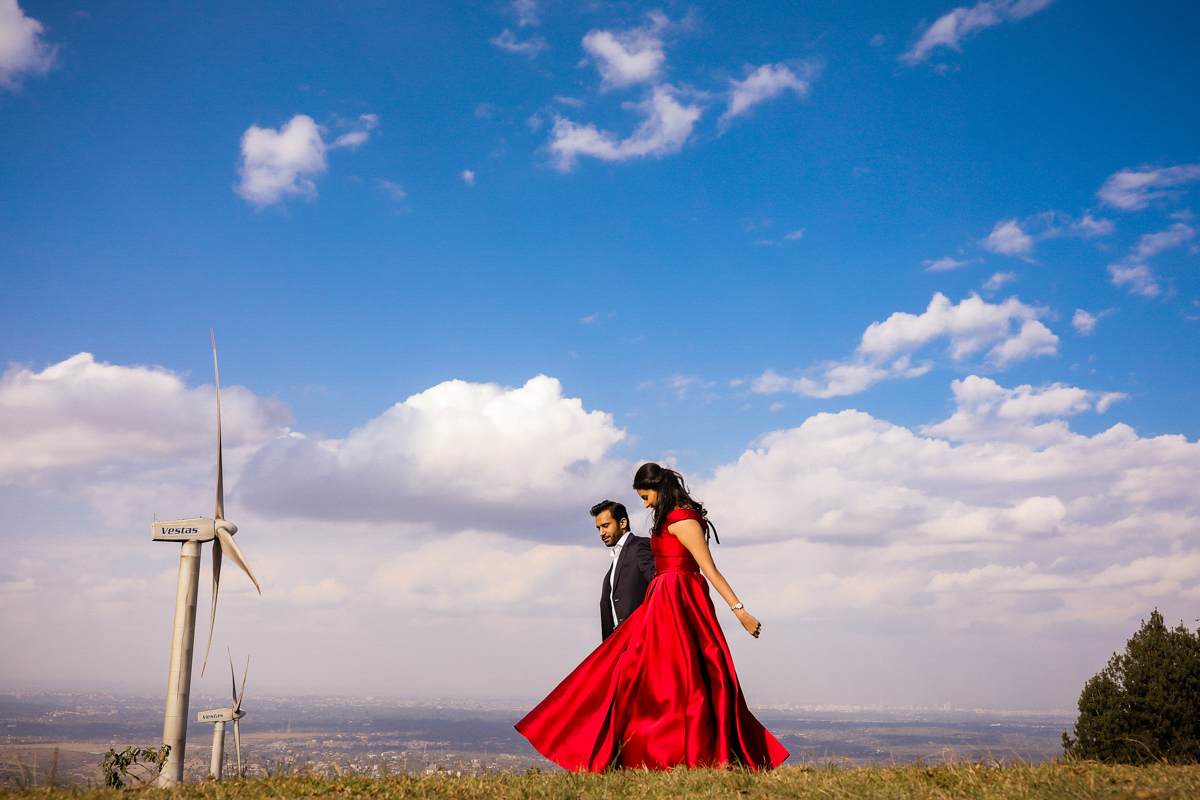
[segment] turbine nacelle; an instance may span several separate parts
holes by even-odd
[[[215,520],[204,518],[190,518],[181,520],[161,521],[154,521],[152,528],[152,540],[177,542],[188,541],[208,542],[216,538]]]
[[[197,717],[197,722],[205,723],[232,722],[243,718],[247,712],[241,709],[227,708],[221,708],[198,712]]]
[[[235,535],[238,529],[236,525],[226,520],[220,519],[216,520],[205,518],[191,518],[182,520],[160,521],[155,521],[152,526],[152,540],[177,542],[186,541],[197,541],[203,543],[210,541],[221,536],[221,529],[229,536]]]

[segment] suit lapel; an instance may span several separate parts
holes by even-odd
[[[611,573],[611,593],[615,596],[616,589],[618,584],[621,570],[621,563],[625,556],[628,546],[628,542],[621,552],[615,560],[615,565]]]
[[[611,591],[615,594],[623,566],[623,562],[628,558],[636,537],[631,535],[624,545],[616,561],[616,567],[613,571],[612,584]]]

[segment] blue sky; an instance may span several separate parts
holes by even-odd
[[[205,511],[211,478],[210,420],[197,411],[201,438],[176,445],[170,433],[210,382],[207,330],[215,327],[225,384],[245,387],[245,451],[230,492],[271,543],[299,519],[367,526],[401,557],[429,536],[483,536],[521,572],[530,559],[603,569],[585,518],[567,523],[593,496],[623,491],[624,472],[639,460],[672,458],[731,517],[732,559],[795,640],[828,615],[863,631],[844,658],[890,649],[867,625],[911,606],[971,625],[970,603],[945,593],[1016,569],[1037,572],[1031,583],[978,589],[979,614],[1019,641],[1031,626],[1045,634],[1041,665],[1069,661],[1068,677],[1030,702],[1059,709],[1154,605],[1185,614],[1200,573],[1163,577],[1138,559],[1191,559],[1200,523],[1196,485],[1200,356],[1200,256],[1196,253],[1198,13],[1193,4],[1007,0],[974,3],[618,4],[522,0],[487,4],[315,3],[278,4],[22,2],[0,1],[0,338],[10,410],[0,504],[23,520],[69,509],[140,550],[164,472],[190,463],[163,492],[184,516]],[[945,500],[918,525],[895,505],[864,526],[896,527],[893,556],[959,505],[1000,515],[1041,497],[1049,521],[1018,534],[986,521],[971,546],[875,561],[850,518],[861,494],[805,496],[813,475],[853,473],[858,458],[882,470],[867,483]],[[852,409],[861,423],[946,445],[944,467],[971,446],[1035,461],[1058,446],[1113,466],[1104,475],[1033,468],[993,489],[911,480],[904,458],[813,431]],[[413,477],[397,506],[379,492],[332,492],[306,512],[295,487],[322,494],[315,452],[352,445],[359,430],[368,452],[460,453],[444,474],[476,476],[444,496]],[[542,374],[557,381],[531,419],[504,417],[494,442],[471,449],[468,423],[440,416],[422,437],[387,427],[388,408],[454,380],[465,394],[432,405],[480,410]],[[753,677],[779,697],[901,702],[926,696],[920,659],[886,686],[870,689],[833,654],[809,667],[824,678],[801,686],[777,676],[795,649],[746,654]],[[3,579],[26,599],[6,601],[6,628],[33,641],[54,571],[31,551]],[[304,587],[326,586],[328,625],[363,611],[354,568],[293,578],[281,561],[278,592],[304,605]],[[479,457],[522,475],[531,441],[556,452],[547,476],[491,493]],[[591,597],[590,578],[548,578],[520,597]],[[812,454],[838,440],[837,458],[803,467],[772,449],[791,434]],[[875,590],[815,605],[794,599],[828,579]],[[1149,576],[1115,600],[1099,590],[1105,570],[1146,568]],[[574,651],[529,677],[485,691],[536,694]],[[527,620],[497,599],[496,636],[519,643]],[[983,674],[961,685],[962,702],[1008,703]],[[940,642],[967,672],[992,656],[950,635]],[[87,389],[80,352],[109,367],[112,395]],[[591,602],[579,600],[555,625],[591,632]],[[803,547],[826,548],[819,570],[795,579],[786,558],[821,560]],[[1083,506],[1124,497],[1106,529]],[[166,393],[127,420],[145,379]],[[5,664],[18,683],[46,673],[35,660]],[[1128,488],[1149,470],[1164,495],[1155,500]],[[754,505],[738,465],[774,492]],[[1090,632],[1066,655],[1055,642],[1069,626]],[[413,691],[463,693],[462,685],[429,680]],[[111,589],[112,602],[134,604],[137,582]],[[51,523],[32,523],[65,548],[74,540]],[[380,693],[379,674],[366,672],[355,687]],[[1134,438],[1105,451],[1114,424]],[[470,615],[475,607],[447,601],[443,613]],[[912,584],[888,584],[902,560]],[[783,465],[748,465],[757,451]],[[410,573],[386,579],[415,592]],[[790,519],[775,535],[761,519]],[[1074,567],[1098,551],[1110,561]],[[474,512],[436,511],[459,501]]]

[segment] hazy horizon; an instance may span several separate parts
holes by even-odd
[[[1043,709],[942,707],[907,704],[836,704],[779,703],[751,705],[757,711],[789,713],[800,712],[822,715],[876,715],[930,718],[961,715],[988,715],[1074,719],[1078,712],[1074,709]],[[341,702],[418,710],[460,711],[465,713],[502,711],[525,712],[542,697],[436,697],[306,694],[279,694],[261,693],[254,699],[271,702],[295,702],[312,701]],[[155,693],[141,693],[94,691],[11,690],[0,687],[0,695],[19,698],[46,697],[60,698],[69,697],[90,698],[100,696],[125,701],[139,701],[148,708],[161,707],[166,700]],[[227,704],[228,695],[192,695],[191,700],[192,714],[202,708],[216,708]],[[202,724],[192,721],[189,726]]]

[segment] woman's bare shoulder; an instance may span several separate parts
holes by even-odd
[[[674,523],[686,520],[693,520],[699,523],[702,519],[702,515],[695,509],[684,507],[680,507],[669,512],[666,518],[666,523],[668,526]]]
[[[680,534],[696,530],[702,532],[701,517],[697,514],[693,516],[685,516],[678,518],[673,521],[669,518],[665,527],[666,531],[678,537]]]

